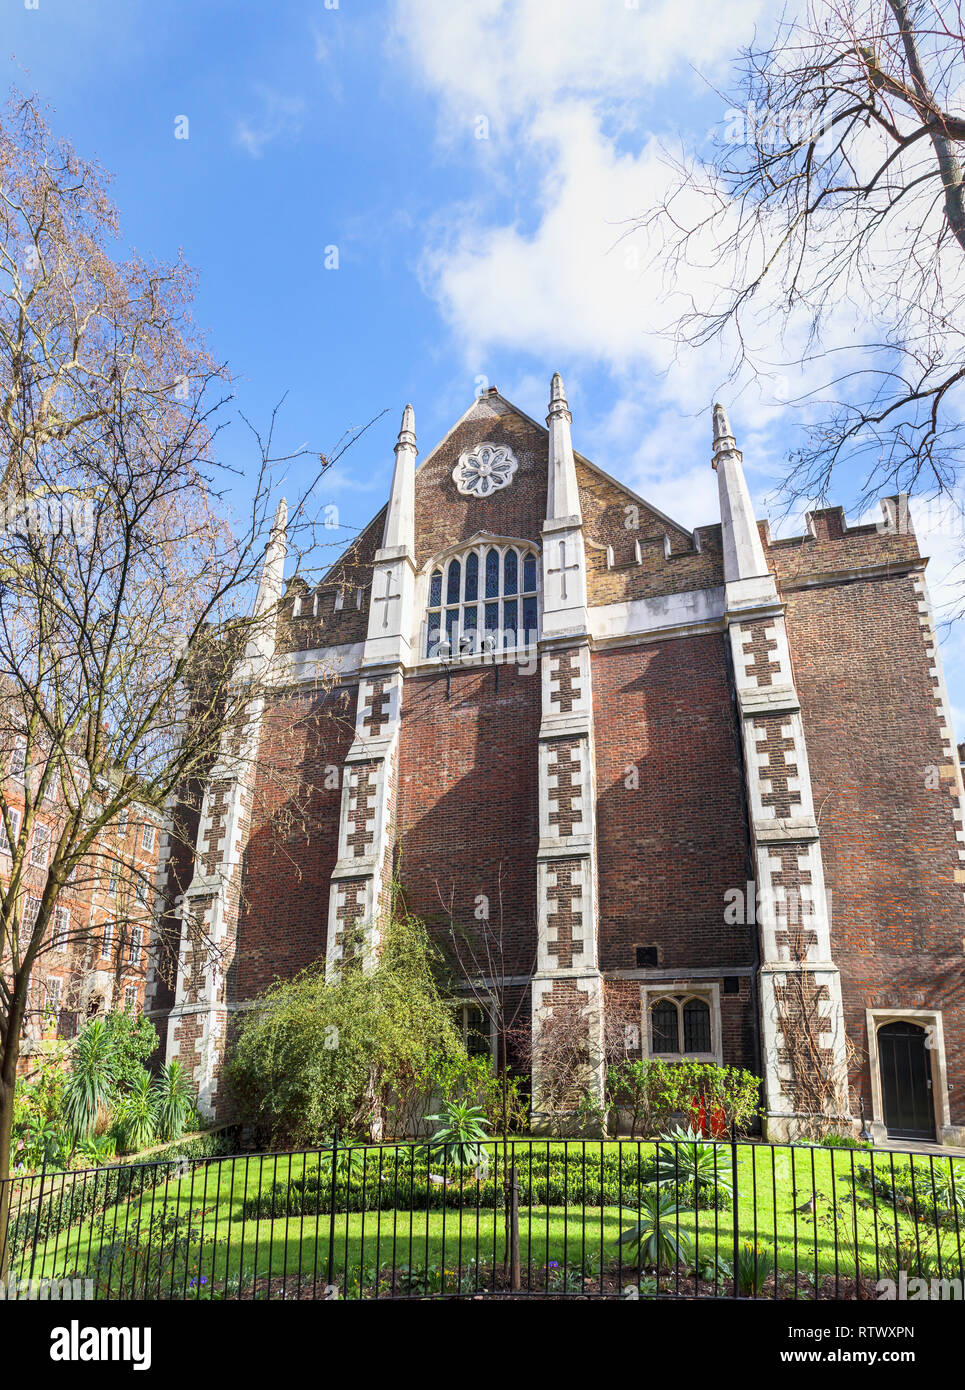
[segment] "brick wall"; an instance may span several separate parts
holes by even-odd
[[[442,941],[448,936],[447,917],[437,894],[437,883],[447,906],[452,893],[454,919],[473,928],[478,894],[488,897],[491,926],[498,928],[500,868],[502,872],[503,923],[507,942],[507,974],[533,973],[536,950],[536,853],[538,844],[537,751],[541,696],[539,676],[508,666],[454,672],[448,701],[444,676],[409,677],[403,699],[398,791],[398,846],[407,907],[433,924]]]
[[[738,747],[722,637],[715,634],[594,653],[593,666],[597,776],[602,969],[634,967],[634,946],[660,942],[662,968],[719,964],[744,965],[754,962],[749,931],[722,929],[726,890],[745,886],[747,837]],[[625,785],[635,768],[639,786]]]
[[[544,518],[547,486],[547,432],[514,411],[498,397],[482,397],[469,417],[460,423],[416,471],[416,562],[419,567],[437,551],[470,538],[481,531],[538,541]],[[510,447],[519,464],[511,484],[485,498],[462,495],[451,477],[461,453],[484,441]]]
[[[787,627],[806,732],[816,814],[819,819],[827,884],[831,890],[832,948],[841,972],[848,1036],[866,1058],[865,1007],[943,1009],[953,1124],[965,1122],[965,1001],[963,963],[965,920],[961,885],[954,882],[958,859],[951,783],[936,772],[948,760],[940,742],[933,681],[919,623],[918,600],[913,575],[902,575],[787,593]],[[862,1082],[865,1106],[870,1116],[870,1097],[866,1076]]]
[[[58,891],[52,915],[33,965],[19,1067],[29,1073],[33,1056],[45,1040],[69,1039],[91,1013],[125,1008],[126,993],[131,992],[136,1009],[143,1007],[151,934],[151,915],[160,841],[160,816],[134,804],[129,809],[125,826],[104,829],[72,879]],[[43,799],[35,807],[29,843],[21,871],[21,914],[32,925],[49,884],[49,866],[67,819],[62,791],[53,800]],[[4,793],[8,807],[23,819],[25,802],[23,777],[5,777]],[[37,841],[38,825],[48,832],[46,859],[34,865],[31,852]],[[9,879],[12,859],[6,847],[0,850],[0,880]],[[37,799],[39,770],[26,774],[34,780],[33,795]],[[141,836],[146,825],[150,827],[150,844],[146,849]],[[9,955],[3,964],[11,969]]]
[[[666,970],[719,967],[722,976],[734,968],[755,964],[754,926],[725,924],[725,892],[744,888],[748,877],[747,838],[741,767],[723,637],[715,634],[597,652],[593,656],[599,871],[600,962],[603,972],[635,968],[635,946],[658,946],[658,968]],[[754,1007],[749,978],[743,977],[740,995],[721,996],[724,1055],[726,1060],[757,1070]]]
[[[235,965],[228,983],[228,998],[247,1000],[262,991],[276,976],[287,977],[325,956],[330,877],[336,858],[344,757],[352,741],[356,688],[335,691],[282,694],[264,716],[258,776],[252,810],[253,825],[245,855],[242,888],[242,911]]]
[[[597,605],[642,598],[651,598],[719,585],[723,582],[720,527],[700,528],[699,550],[688,534],[640,503],[630,493],[583,462],[578,462],[577,469],[586,541],[588,602]],[[608,566],[607,547],[612,549],[613,567]],[[640,560],[636,558],[634,542],[640,542]]]

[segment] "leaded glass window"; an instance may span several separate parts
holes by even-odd
[[[652,1055],[695,1056],[714,1054],[714,1046],[711,1011],[707,997],[672,995],[650,1000],[649,1008],[650,1047]]]
[[[683,1010],[684,1042],[684,1053],[702,1053],[711,1051],[711,1026],[709,1006],[705,1000],[691,999],[685,1003]]]
[[[678,1012],[674,1001],[664,999],[654,1003],[651,1008],[652,1050],[653,1054],[675,1053],[679,1051],[678,1027]]]
[[[469,655],[534,646],[538,636],[537,554],[523,546],[488,546],[480,546],[459,557],[453,557],[431,571],[429,579],[425,653],[427,657]]]

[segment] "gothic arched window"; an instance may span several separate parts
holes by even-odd
[[[649,1016],[650,1050],[653,1056],[685,1056],[714,1054],[711,1008],[707,998],[698,996],[667,995],[650,999],[648,1009]]]
[[[435,566],[429,577],[425,656],[431,657],[467,656],[534,645],[537,639],[538,619],[537,588],[537,555],[525,546],[484,544]]]

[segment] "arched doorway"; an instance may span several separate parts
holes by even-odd
[[[878,1028],[877,1037],[884,1117],[889,1137],[935,1140],[935,1126],[930,1057],[926,1044],[926,1028],[912,1022],[900,1021],[885,1024]]]

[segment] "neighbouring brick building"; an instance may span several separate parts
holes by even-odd
[[[562,381],[554,377],[546,430],[490,389],[417,468],[412,408],[404,413],[389,503],[317,588],[284,583],[285,515],[281,507],[267,552],[255,613],[279,613],[272,635],[250,644],[242,669],[270,690],[256,701],[246,747],[226,750],[196,804],[196,854],[171,856],[167,897],[182,924],[177,981],[153,980],[149,1008],[213,1114],[227,1105],[218,1081],[231,1018],[271,981],[324,957],[333,972],[348,950],[375,951],[393,880],[440,936],[497,920],[513,964],[506,971],[533,1031],[568,1011],[582,1020],[595,1058],[612,1045],[611,1012],[630,1053],[739,1063],[763,1076],[768,1136],[807,1133],[815,1113],[846,1129],[866,1118],[874,1133],[965,1140],[965,841],[962,780],[920,555],[903,498],[885,499],[881,523],[850,528],[838,507],[811,513],[804,536],[778,540],[754,517],[739,452],[722,408],[713,413],[720,519],[689,532],[575,452]]]
[[[37,955],[30,978],[28,1007],[24,1021],[19,1067],[28,1073],[35,1057],[74,1037],[86,1018],[125,1008],[143,1009],[163,819],[149,808],[135,804],[98,836],[90,853],[60,890],[49,929]],[[39,793],[41,766],[27,766],[23,742],[18,741],[6,756],[3,795],[11,823],[12,840],[0,819],[0,881],[7,885],[13,865],[11,844],[21,850],[19,910],[24,923],[35,923],[48,878],[49,864],[69,811],[58,779],[46,778],[44,794]],[[25,845],[23,830],[25,803],[28,790],[34,810]],[[70,801],[76,803],[77,785],[71,788]]]

